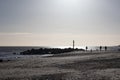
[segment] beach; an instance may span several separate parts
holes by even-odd
[[[0,0],[0,80],[120,80],[120,22],[120,0]]]
[[[89,52],[75,51],[73,52],[64,53],[60,54],[48,55],[43,56],[39,55],[29,55],[29,57],[24,57],[18,58],[15,60],[6,61],[0,62],[0,80],[120,80],[120,52]]]

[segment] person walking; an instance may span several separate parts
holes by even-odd
[[[86,50],[87,52],[88,48],[86,45]]]
[[[102,50],[102,46],[100,46],[100,52]]]
[[[107,46],[105,46],[105,51],[107,51]]]

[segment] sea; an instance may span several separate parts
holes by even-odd
[[[23,55],[20,55],[20,51],[21,52],[28,50],[35,49],[44,48],[48,48],[46,47],[42,47],[38,46],[40,47],[36,46],[38,47],[34,46],[0,46],[0,61],[1,59],[4,60],[10,60],[8,59],[13,60],[17,59],[15,58],[25,57],[29,57],[26,55],[27,56]]]
[[[5,59],[3,60],[9,59],[13,59],[13,60],[20,57],[25,57],[25,55],[20,55],[20,51],[21,52],[28,50],[34,49],[45,48],[73,48],[70,46],[59,46],[49,47],[45,47],[41,46],[43,47],[39,46],[0,46],[0,59]],[[120,50],[120,46],[107,46],[107,50],[111,51],[115,51]],[[87,46],[88,48],[88,50],[99,50],[99,46]],[[86,46],[76,46],[75,48],[81,49],[85,49]],[[102,49],[104,50],[104,45]]]

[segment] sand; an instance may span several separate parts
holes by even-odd
[[[0,62],[0,80],[120,80],[120,52],[83,52],[78,51],[74,52],[66,53],[56,55],[48,56],[35,55],[30,55],[30,57],[25,58],[21,58],[14,60],[10,61]]]

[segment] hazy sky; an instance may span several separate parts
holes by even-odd
[[[84,46],[89,45],[87,46],[102,45],[119,45],[120,43],[120,0],[0,0],[0,46],[68,46],[72,45],[72,40],[75,40],[77,46]]]

